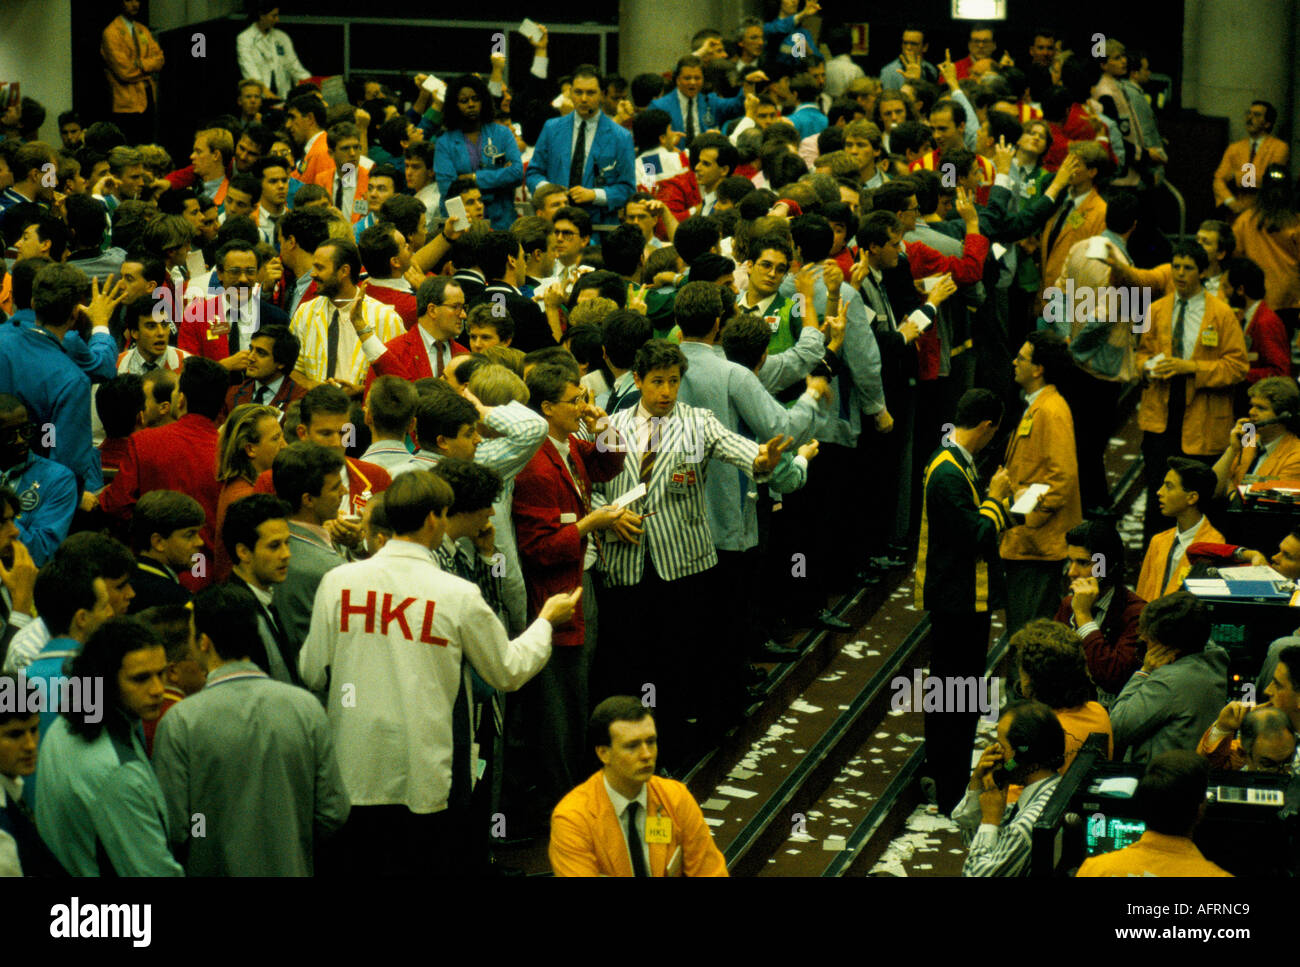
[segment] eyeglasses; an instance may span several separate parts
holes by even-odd
[[[466,304],[462,302],[458,304],[445,304],[439,307],[456,314],[461,314],[466,312]]]
[[[554,232],[555,236],[560,237],[578,237],[580,233],[575,230],[555,229]]]
[[[580,393],[568,399],[557,401],[560,404],[577,406],[586,403],[587,399],[587,392],[580,392]]]
[[[35,436],[36,426],[32,421],[24,424],[7,428],[0,428],[0,444],[11,444],[30,440]]]

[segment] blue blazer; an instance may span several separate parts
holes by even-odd
[[[635,191],[636,174],[635,153],[631,134],[601,111],[597,116],[597,129],[583,169],[582,186],[593,189],[603,189],[606,194],[606,206],[593,205],[582,206],[591,216],[594,224],[613,224],[617,222],[616,213]],[[526,175],[529,193],[546,181],[570,188],[569,176],[576,119],[576,111],[547,121],[538,139]]]
[[[501,124],[491,123],[482,126],[479,143],[479,163],[477,169],[472,165],[468,143],[462,131],[447,131],[436,139],[434,171],[441,199],[446,199],[450,185],[458,175],[474,173],[483,198],[486,216],[496,230],[507,230],[516,218],[513,201],[514,189],[524,181],[523,163],[513,132]]]
[[[723,98],[715,94],[702,92],[696,96],[696,134],[715,128],[720,130],[723,123],[732,118],[744,115],[744,93],[742,89],[734,98]],[[676,88],[651,102],[649,107],[666,111],[672,119],[672,130],[685,132],[685,122]],[[690,147],[683,142],[683,148]]]

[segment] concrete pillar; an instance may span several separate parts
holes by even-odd
[[[1293,137],[1297,125],[1286,122],[1293,117],[1293,53],[1296,49],[1296,22],[1293,0],[1240,0],[1231,4],[1218,0],[1186,0],[1184,24],[1183,105],[1207,115],[1229,117],[1231,140],[1244,138],[1244,116],[1249,102],[1257,98],[1272,101],[1279,109],[1279,127],[1285,127],[1284,137]]]
[[[72,107],[72,87],[71,0],[8,0],[3,7],[3,21],[7,42],[0,44],[0,81],[20,82],[22,96],[34,98],[46,108],[47,117],[40,131],[40,140],[58,147],[61,143],[58,131],[57,114]]]
[[[620,0],[618,73],[629,79],[642,72],[659,73],[672,67],[679,57],[689,52],[690,38],[699,30],[707,26],[716,27],[727,40],[731,38],[741,18],[751,15],[759,15],[759,3],[755,0]]]

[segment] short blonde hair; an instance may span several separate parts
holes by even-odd
[[[605,320],[613,313],[618,311],[618,305],[613,300],[603,297],[595,297],[578,304],[570,313],[570,327],[586,324],[603,325]]]
[[[527,404],[530,395],[525,382],[519,376],[504,365],[489,363],[478,368],[470,378],[468,388],[485,406],[501,406],[513,401]]]
[[[508,346],[499,344],[488,347],[482,351],[482,355],[492,364],[504,366],[522,378],[523,373],[525,353],[521,350]]]
[[[196,136],[202,139],[207,143],[209,150],[215,150],[220,152],[224,163],[228,165],[234,154],[234,140],[231,132],[224,128],[209,128],[198,131]]]

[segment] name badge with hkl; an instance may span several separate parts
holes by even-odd
[[[645,839],[648,844],[668,845],[671,841],[672,826],[670,818],[662,817],[648,817],[646,821]]]
[[[1030,435],[1032,430],[1033,416],[1026,415],[1019,424],[1017,435],[1021,437],[1026,437]]]
[[[1208,328],[1201,333],[1201,342],[1203,346],[1210,347],[1217,347],[1219,340],[1219,335],[1216,329]]]
[[[780,317],[777,315],[764,316],[764,320],[768,326],[769,330],[774,333],[778,330],[780,323]]]

